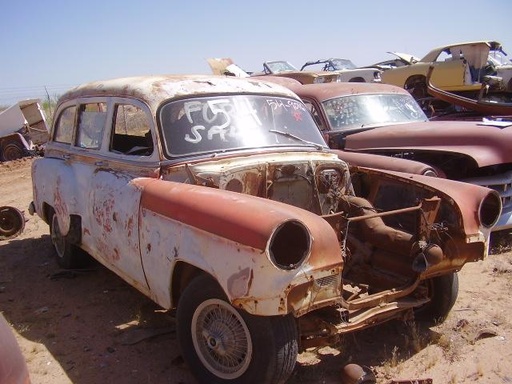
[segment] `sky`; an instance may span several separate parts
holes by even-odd
[[[149,0],[91,0],[85,1],[63,0],[0,0],[0,106],[7,106],[27,98],[56,98],[70,88],[85,82],[136,75],[157,74],[211,74],[206,58],[229,57],[246,71],[261,71],[263,62],[269,60],[287,60],[299,68],[307,61],[331,57],[348,58],[361,67],[392,58],[388,51],[408,53],[421,57],[434,48],[447,44],[476,40],[498,40],[512,59],[512,0],[475,1],[471,0],[384,1],[350,1],[338,0],[316,3],[312,0],[281,1],[205,0],[201,1]]]

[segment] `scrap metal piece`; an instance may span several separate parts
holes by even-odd
[[[0,209],[0,240],[5,240],[13,238],[19,235],[24,230],[25,222],[25,218],[22,212],[16,208],[9,206],[2,206]]]
[[[343,384],[375,384],[377,379],[369,367],[357,365],[357,364],[352,363],[344,366],[341,375]]]

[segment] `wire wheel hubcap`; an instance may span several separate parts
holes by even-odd
[[[248,369],[252,356],[252,342],[248,328],[240,314],[230,305],[221,299],[210,299],[203,302],[195,311],[192,320],[191,328],[193,344],[199,358],[203,364],[210,372],[223,379],[233,379],[241,376]]]

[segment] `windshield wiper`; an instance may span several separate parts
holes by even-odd
[[[276,133],[284,136],[290,138],[294,139],[303,143],[308,144],[313,146],[317,149],[320,150],[324,148],[320,145],[320,144],[305,140],[295,135],[288,132],[277,130],[272,129],[268,132]]]

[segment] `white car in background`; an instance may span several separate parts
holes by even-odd
[[[319,60],[306,62],[301,68],[301,71],[315,71],[336,72],[338,76],[338,82],[366,82],[381,83],[381,68],[360,67],[356,66],[351,60],[342,58],[330,58]]]
[[[507,59],[507,54],[501,49],[497,50],[491,50],[488,57],[488,65],[493,66],[496,72],[496,76],[500,77],[503,84],[508,91],[512,91],[512,63],[511,59]]]

